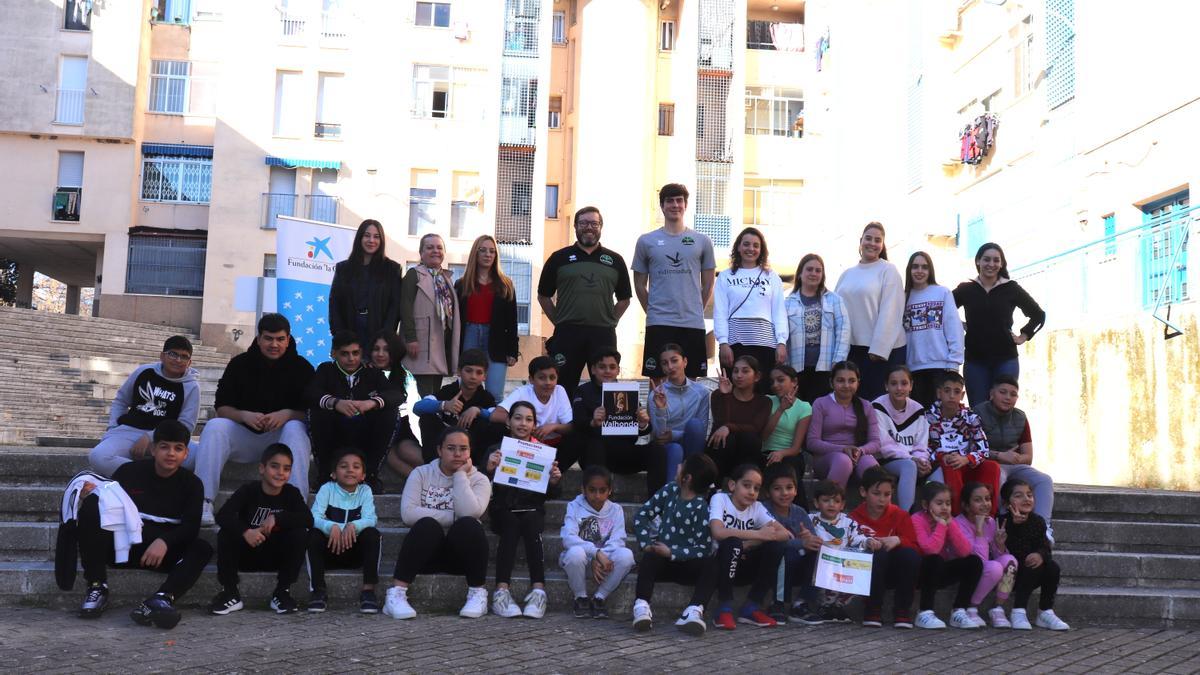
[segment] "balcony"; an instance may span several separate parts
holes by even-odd
[[[805,47],[804,24],[800,23],[791,23],[757,20],[748,20],[746,45],[747,49],[760,50],[803,52]]]
[[[81,188],[71,188],[61,187],[54,193],[52,205],[52,220],[75,222],[79,221],[79,215],[81,200]]]
[[[342,132],[342,125],[339,123],[315,122],[314,135],[316,138],[335,139],[340,139]]]
[[[82,125],[84,121],[84,104],[85,90],[79,89],[65,89],[59,88],[57,92],[57,101],[55,122],[61,124],[67,124]]]
[[[297,216],[316,221],[334,224],[338,222],[340,199],[334,196],[316,194],[312,195],[303,195],[303,203],[299,202],[301,195],[286,193],[262,193],[263,213],[262,228],[267,229],[275,229],[276,216]]]
[[[322,40],[335,41],[344,40],[348,38],[348,32],[346,16],[344,12],[331,12],[327,11],[322,13],[321,34]]]
[[[280,36],[286,40],[293,41],[299,41],[304,36],[307,21],[304,16],[294,14],[280,13]]]
[[[536,145],[536,128],[531,122],[530,116],[521,114],[501,114],[501,123],[500,143],[506,145],[532,146]]]

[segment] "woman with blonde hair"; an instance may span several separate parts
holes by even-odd
[[[457,297],[453,290],[451,273],[443,267],[445,255],[445,243],[440,235],[430,233],[423,236],[419,245],[420,262],[406,273],[401,284],[401,321],[406,352],[402,365],[415,379],[419,395],[423,397],[433,393],[440,387],[444,377],[456,371],[462,329]]]
[[[502,270],[496,240],[490,235],[482,235],[473,242],[464,276],[454,284],[463,329],[462,350],[480,349],[488,355],[489,364],[484,388],[498,400],[503,399],[507,369],[515,364],[519,356],[516,297],[514,285]]]

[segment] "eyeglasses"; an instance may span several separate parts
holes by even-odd
[[[166,351],[162,353],[169,359],[178,362],[187,362],[191,360],[192,356],[190,354],[175,352],[177,351]]]
[[[598,221],[578,221],[578,227],[585,228],[598,228],[602,227],[602,223]]]

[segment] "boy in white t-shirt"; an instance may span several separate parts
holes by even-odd
[[[822,480],[814,487],[814,501],[818,510],[810,515],[817,535],[822,541],[822,545],[841,550],[877,550],[880,542],[860,532],[858,523],[843,512],[844,504],[844,489],[834,481]],[[825,590],[821,602],[821,606],[817,614],[823,622],[850,622],[845,608],[855,596],[848,593],[841,593]]]
[[[539,425],[532,434],[539,442],[558,448],[557,458],[560,470],[565,471],[576,462],[580,451],[571,444],[562,444],[563,437],[573,430],[573,411],[570,399],[564,388],[558,384],[558,368],[553,359],[547,356],[540,356],[531,360],[528,367],[529,373],[528,383],[518,388],[505,397],[491,412],[490,422],[506,425],[512,405],[519,401],[528,401],[534,408]]]
[[[733,585],[751,583],[746,600],[735,621],[762,627],[774,627],[778,623],[761,609],[761,604],[774,583],[790,532],[773,518],[764,504],[757,500],[762,484],[762,473],[756,465],[744,464],[734,469],[727,487],[728,492],[715,494],[710,501],[709,523],[713,539],[717,542],[716,561],[716,588],[718,596],[717,628],[731,630],[736,626],[731,604]]]

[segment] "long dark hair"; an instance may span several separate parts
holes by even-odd
[[[913,283],[911,270],[915,258],[919,256],[923,257],[927,263],[929,268],[927,284],[930,286],[936,285],[934,265],[931,256],[927,253],[923,251],[916,251],[909,257],[905,270],[905,277],[904,288],[906,300],[910,295]]]
[[[761,266],[764,270],[769,268],[768,257],[768,249],[765,237],[759,229],[752,227],[747,227],[742,230],[734,241],[731,252],[730,259],[730,269],[735,273],[740,267],[740,257],[738,249],[743,238],[748,235],[756,236],[760,241],[760,253],[756,262],[757,266]]]
[[[377,276],[383,273],[384,266],[386,237],[381,223],[373,219],[367,219],[362,221],[356,232],[353,242],[351,251],[347,259],[352,267],[363,264],[365,253],[362,246],[362,239],[368,227],[376,227],[380,237],[380,244],[378,249],[372,256],[368,265],[371,276]]]
[[[873,423],[874,419],[868,420],[862,399],[858,396],[856,392],[851,399],[856,419],[854,436],[856,446],[860,446],[866,443],[868,439],[868,423]],[[831,382],[838,372],[845,370],[854,373],[861,383],[862,378],[859,366],[851,360],[836,362],[831,369],[830,376]]]
[[[1001,267],[998,274],[998,278],[1010,279],[1009,272],[1007,266],[1007,258],[999,244],[992,242],[987,242],[980,246],[974,258],[976,268],[978,273],[979,267],[979,262],[985,252],[990,249],[996,250],[999,254],[1001,258]]]
[[[382,339],[387,346],[390,361],[388,368],[390,373],[389,381],[395,383],[404,383],[406,372],[402,365],[402,360],[406,352],[406,348],[398,335],[392,331],[384,329],[376,333],[372,338],[369,346],[364,346],[367,354],[367,363],[373,364],[370,355],[376,343]]]
[[[869,229],[878,229],[885,240],[881,247],[880,259],[884,260],[888,260],[888,255],[886,245],[886,232],[882,224],[877,221],[870,221],[864,228],[860,237],[860,242],[862,237]]]
[[[818,297],[824,294],[826,290],[825,283],[826,279],[825,264],[821,256],[815,253],[810,253],[802,257],[796,271],[793,283],[793,292],[800,292],[803,284],[801,278],[804,267],[810,262],[815,261],[821,264],[822,271],[822,277],[818,287]]]

